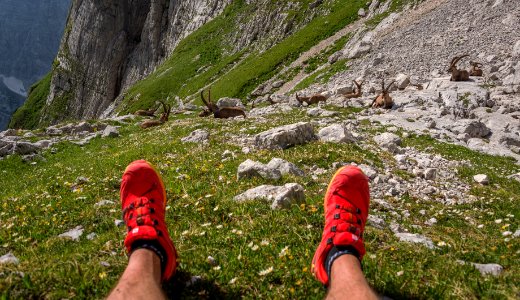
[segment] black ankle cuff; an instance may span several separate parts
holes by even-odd
[[[167,260],[166,253],[164,249],[157,240],[137,240],[132,244],[131,248],[130,255],[136,250],[141,249],[146,249],[152,251],[160,258],[161,264],[161,273],[164,273],[164,271],[166,267]]]
[[[338,258],[343,255],[352,255],[359,259],[359,254],[357,250],[353,247],[351,246],[334,246],[329,252],[324,262],[325,266],[324,265],[328,277],[330,282],[330,278],[332,267],[333,262]]]

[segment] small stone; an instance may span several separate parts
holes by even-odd
[[[235,158],[235,154],[231,151],[229,150],[225,150],[222,155],[223,160],[224,159]]]
[[[520,229],[517,229],[512,235],[513,238],[516,238],[520,237]]]
[[[473,177],[475,181],[476,182],[483,185],[488,185],[489,183],[489,179],[487,175],[483,174],[478,174]]]
[[[373,215],[369,215],[367,221],[368,219],[368,224],[375,228],[383,230],[386,226],[386,222],[381,218],[377,216]]]
[[[5,264],[15,264],[15,265],[19,264],[19,260],[10,252],[0,257],[0,265]]]
[[[215,259],[216,258],[211,257],[213,256],[208,256],[207,259],[208,264],[212,266],[217,266],[218,264]]]
[[[78,226],[73,229],[59,235],[59,236],[57,237],[70,239],[74,241],[79,241],[79,240],[82,235],[84,230],[82,226],[80,226],[82,225]]]
[[[495,264],[487,264],[471,263],[471,265],[475,267],[481,274],[485,276],[487,275],[498,276],[503,272],[503,268],[501,265]]]
[[[504,236],[509,236],[513,234],[511,231],[506,231],[502,233],[502,236],[506,237]]]
[[[428,220],[425,222],[426,225],[431,226],[435,225],[437,223],[437,219],[436,218],[432,218]]]
[[[111,266],[108,262],[104,261],[101,261],[100,264],[101,266],[106,267],[110,267]]]
[[[114,205],[115,203],[113,201],[109,200],[102,200],[94,204],[94,207],[98,208],[101,207],[105,206]]]
[[[374,140],[378,145],[392,153],[396,153],[399,151],[399,147],[397,146],[401,145],[401,139],[396,135],[392,133],[386,132],[385,133],[378,135],[374,138]]]
[[[358,16],[363,17],[367,16],[366,15],[366,12],[364,8],[360,8],[358,11]]]
[[[282,175],[286,175],[288,174],[296,176],[300,176],[300,177],[305,175],[305,173],[294,164],[280,158],[273,158],[267,165],[267,167],[271,169],[278,170]]]
[[[97,236],[97,234],[93,232],[91,233],[86,236],[87,240],[94,240]]]
[[[117,218],[114,222],[115,226],[118,227],[123,227],[125,224],[123,220],[118,220]]]
[[[437,175],[437,169],[435,168],[427,168],[424,172],[423,174],[425,179],[428,180],[435,180]]]
[[[425,246],[430,249],[434,249],[436,248],[433,242],[428,238],[420,234],[404,233],[400,232],[402,233],[395,233],[395,236],[399,238],[399,240],[403,242],[421,244]]]

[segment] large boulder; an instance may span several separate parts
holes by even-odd
[[[269,179],[276,180],[280,179],[282,175],[281,172],[276,169],[268,167],[267,165],[248,159],[239,165],[237,173],[237,177],[239,180],[245,178],[257,177],[261,177],[265,179]]]
[[[318,137],[320,141],[324,142],[341,143],[356,142],[355,138],[350,131],[346,129],[343,125],[339,124],[335,124],[330,126],[323,128],[318,132]]]
[[[490,132],[489,128],[483,123],[479,121],[473,120],[468,120],[464,119],[457,122],[451,127],[451,131],[457,134],[467,134],[471,138],[477,138],[486,137]]]
[[[207,143],[209,140],[210,133],[202,129],[198,129],[190,133],[187,137],[181,138],[181,141],[185,143]]]
[[[410,83],[410,76],[401,73],[397,75],[395,80],[396,80],[395,84],[398,89],[401,90],[405,89]]]
[[[313,126],[311,123],[305,122],[301,122],[295,124],[287,125],[271,129],[258,134],[254,137],[254,144],[257,148],[275,150],[285,149],[295,145],[305,144],[316,139]]]
[[[269,202],[271,203],[271,208],[274,209],[289,208],[293,204],[298,204],[304,202],[305,200],[304,188],[300,185],[296,183],[289,183],[283,186],[278,186],[264,185],[254,188],[234,197],[234,200],[240,202],[255,201],[257,200]]]
[[[236,98],[231,98],[226,97],[219,99],[216,105],[220,108],[227,107],[236,107],[245,108],[240,99]]]
[[[277,170],[283,175],[287,175],[288,174],[296,176],[303,176],[306,174],[294,164],[280,158],[273,158],[267,165],[267,167],[272,169]]]
[[[364,41],[362,40],[354,46],[350,52],[349,51],[348,58],[350,59],[354,59],[359,58],[364,55],[370,52],[372,48],[372,43],[369,41]]]
[[[399,146],[400,146],[402,142],[399,136],[389,132],[386,132],[381,134],[374,137],[374,141],[381,147],[386,150],[394,154],[399,152]]]

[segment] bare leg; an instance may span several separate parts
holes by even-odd
[[[352,255],[342,255],[333,262],[331,270],[330,287],[326,300],[353,299],[378,299],[377,295],[373,291],[368,284],[362,272],[360,264],[357,258]]]
[[[131,254],[128,265],[117,285],[107,298],[111,300],[114,299],[165,299],[164,293],[161,287],[161,263],[159,257],[152,251],[145,249],[137,249]]]

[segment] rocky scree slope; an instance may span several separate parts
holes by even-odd
[[[343,49],[329,57],[329,64],[341,59],[347,59],[348,71],[339,73],[326,82],[314,85],[301,92],[309,94],[320,92],[330,96],[328,102],[345,107],[349,106],[368,107],[381,88],[381,80],[385,77],[387,84],[393,80],[397,81],[392,94],[395,104],[392,110],[367,110],[359,117],[394,125],[421,133],[427,132],[436,138],[491,154],[510,156],[520,159],[520,44],[518,33],[520,29],[520,4],[516,1],[471,1],[447,0],[443,1],[427,1],[408,7],[402,12],[387,12],[378,24],[368,17],[365,25],[355,31],[352,37]],[[447,70],[452,57],[463,54],[471,55],[459,63],[459,68],[468,69],[470,59],[484,64],[484,77],[471,77],[469,82],[450,82]],[[353,90],[353,79],[364,82],[364,97],[347,101],[340,96],[342,92]],[[378,7],[384,6],[387,2],[372,1],[368,15]]]

